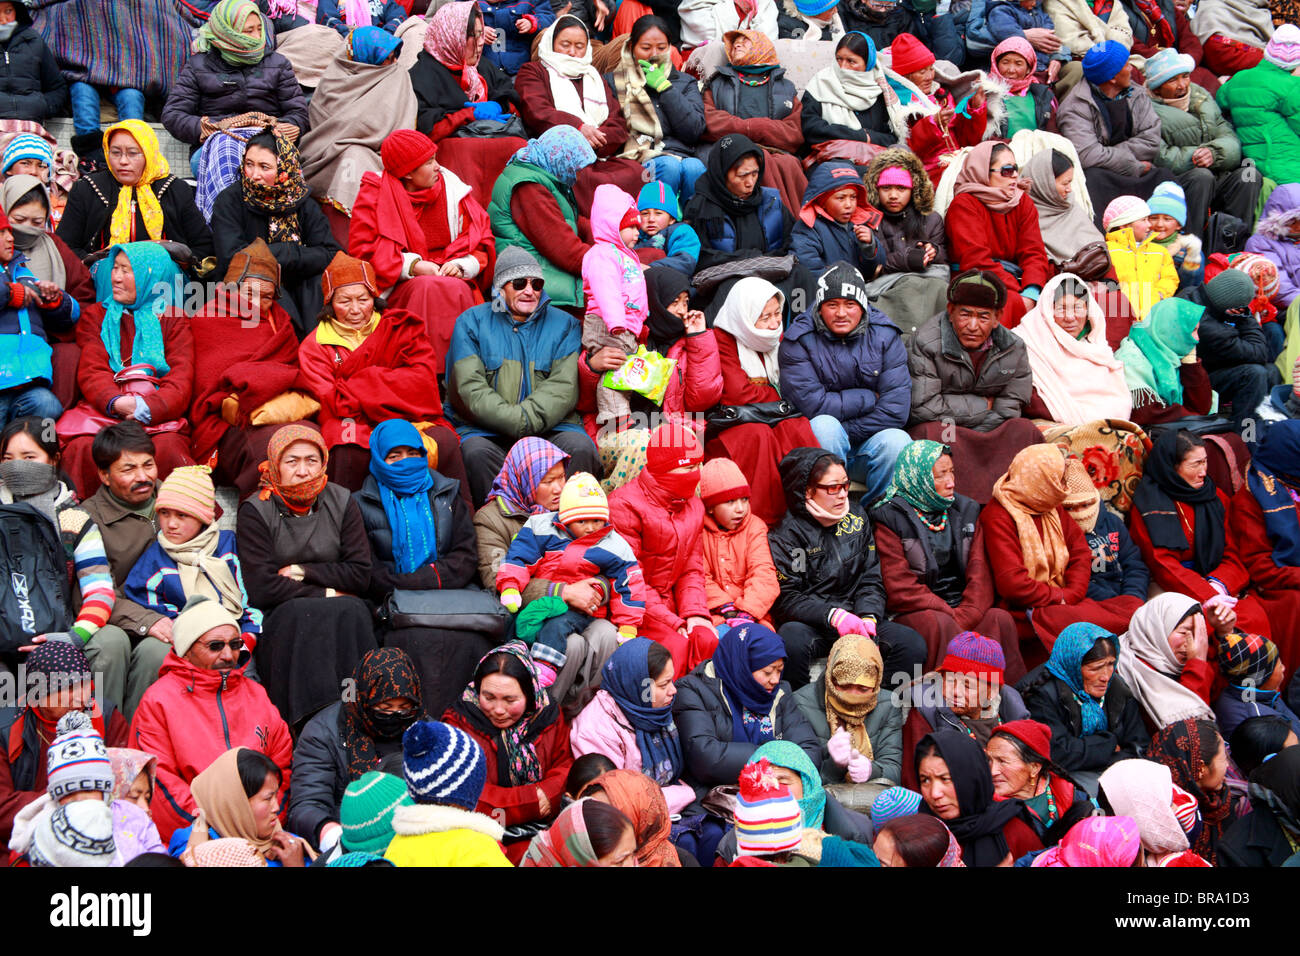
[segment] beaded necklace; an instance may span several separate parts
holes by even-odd
[[[948,511],[942,512],[937,524],[930,521],[926,513],[912,505],[912,509],[916,514],[919,520],[931,531],[936,533],[940,533],[947,529],[948,518]]]

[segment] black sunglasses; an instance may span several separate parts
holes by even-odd
[[[1011,163],[1013,164],[1006,164],[996,168],[991,171],[996,172],[1005,177],[1009,177],[1018,173],[1019,169],[1017,164]]]
[[[515,291],[523,291],[526,287],[530,287],[539,292],[543,290],[545,284],[544,279],[537,277],[523,277],[510,280],[510,286]]]
[[[237,638],[227,641],[213,641],[203,642],[209,652],[214,654],[218,654],[227,646],[237,654],[243,649],[245,645],[242,638]]]

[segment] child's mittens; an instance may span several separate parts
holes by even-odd
[[[854,749],[847,763],[847,773],[849,780],[853,783],[865,783],[870,779],[872,767],[872,761]]]
[[[518,612],[522,603],[522,597],[519,591],[514,588],[508,588],[501,592],[500,599],[501,604],[512,614]]]
[[[853,754],[857,752],[852,748],[851,737],[847,730],[840,727],[830,738],[827,744],[828,753],[837,766],[848,767]]]
[[[834,608],[829,615],[829,622],[841,637],[852,634],[874,638],[876,631],[875,622],[859,617],[842,608]]]
[[[618,628],[618,644],[621,645],[637,637],[637,628],[633,625],[623,625]]]
[[[556,670],[550,663],[534,660],[534,665],[538,673],[538,681],[541,687],[551,687],[555,682],[558,675]]]

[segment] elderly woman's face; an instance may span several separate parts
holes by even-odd
[[[990,740],[986,750],[996,795],[1005,799],[1013,797],[1029,798],[1036,795],[1041,770],[1039,766],[1025,762],[1014,744],[999,735],[994,735]]]
[[[1077,297],[1068,293],[1056,299],[1053,305],[1053,319],[1056,325],[1069,336],[1074,337],[1081,332],[1088,320],[1088,301],[1086,297]]]
[[[935,491],[940,497],[951,498],[955,493],[955,473],[951,456],[945,454],[939,457],[932,468],[932,474]]]
[[[1000,688],[995,678],[981,676],[973,673],[946,671],[943,674],[943,694],[945,702],[954,713],[960,717],[973,717],[978,715],[985,705]]]
[[[549,512],[558,510],[560,497],[566,479],[564,463],[560,462],[552,466],[543,476],[533,493],[534,503],[545,511]]]
[[[738,198],[746,199],[753,193],[758,183],[760,172],[759,161],[751,155],[743,158],[728,170],[726,176],[726,184],[728,191]]]
[[[782,311],[780,298],[774,295],[765,305],[763,310],[755,322],[755,327],[760,330],[767,331],[774,331],[781,328],[781,317]]]
[[[110,275],[110,279],[113,301],[123,305],[131,305],[136,300],[136,283],[134,273],[129,259],[124,252],[119,252],[114,259]]]
[[[935,753],[922,759],[918,767],[918,784],[923,798],[932,812],[941,820],[952,820],[960,816],[960,808],[956,791],[949,768],[944,759]]]
[[[677,318],[684,321],[689,311],[689,292],[682,292],[670,303],[666,306],[666,311]]]
[[[1028,75],[1030,71],[1028,62],[1021,54],[1013,52],[1008,52],[998,59],[998,70],[1007,80],[1019,80]]]
[[[559,54],[580,58],[584,56],[588,47],[589,41],[585,30],[575,25],[566,27],[554,36],[553,45],[554,51]]]
[[[359,329],[365,327],[374,313],[374,297],[364,283],[353,283],[339,287],[334,291],[331,301],[335,321],[350,329]]]
[[[262,20],[260,14],[251,14],[246,17],[241,33],[244,35],[261,39],[264,37],[264,30]]]
[[[324,470],[324,459],[320,448],[310,442],[299,440],[289,445],[282,455],[279,462],[279,481],[281,485],[288,486],[297,485],[317,478]]]
[[[742,34],[734,39],[730,52],[732,60],[738,59],[751,53],[754,49],[753,44],[749,37]]]
[[[1193,447],[1176,467],[1176,472],[1192,489],[1199,489],[1205,482],[1208,469],[1208,457],[1205,447]]]
[[[241,281],[238,287],[238,292],[241,304],[247,308],[247,314],[250,318],[256,315],[263,317],[269,316],[275,302],[276,284],[269,280],[251,276]]]
[[[1190,86],[1190,73],[1185,73],[1174,77],[1162,84],[1156,91],[1157,95],[1166,100],[1177,99],[1187,94]]]
[[[250,146],[246,149],[243,164],[243,175],[248,180],[268,187],[274,184],[278,169],[277,157],[272,151],[262,146]]]
[[[1082,665],[1081,670],[1081,678],[1084,692],[1095,699],[1100,700],[1105,694],[1115,669],[1116,656],[1111,655]]]
[[[933,65],[931,65],[909,74],[905,74],[905,78],[916,86],[924,93],[929,94],[933,84],[935,73]]]
[[[125,186],[135,186],[143,176],[146,164],[145,154],[133,136],[125,130],[118,130],[109,138],[107,158],[110,169],[116,181]]]

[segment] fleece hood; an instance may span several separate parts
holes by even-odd
[[[612,243],[632,253],[620,239],[620,224],[629,211],[636,213],[637,207],[634,198],[615,185],[608,182],[597,186],[593,199],[590,219],[593,241]]]

